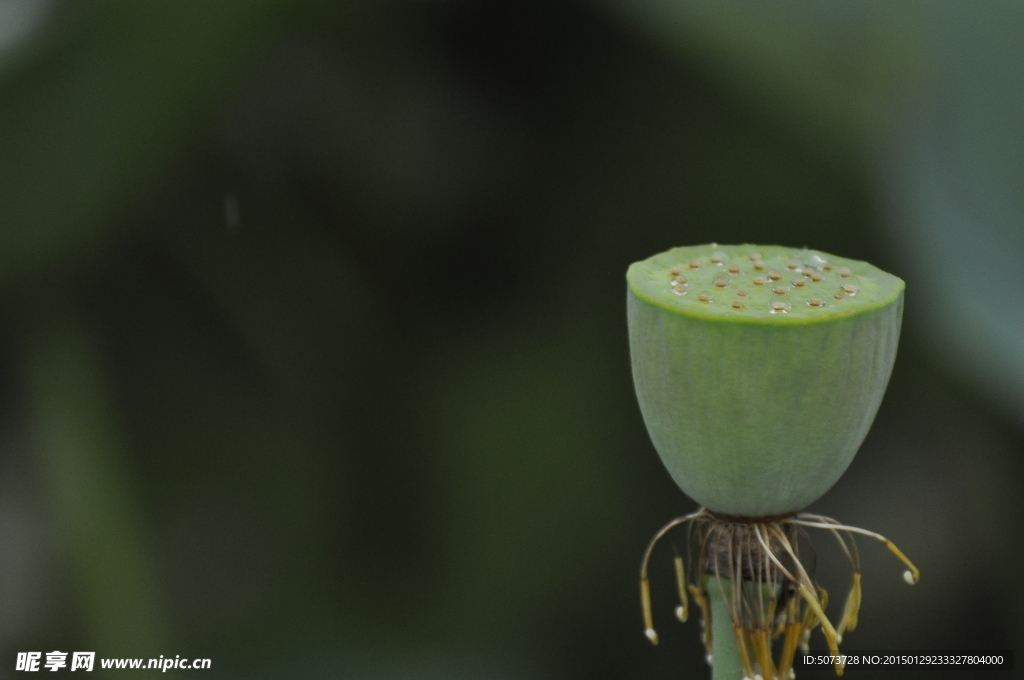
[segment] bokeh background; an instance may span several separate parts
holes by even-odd
[[[104,657],[171,655],[213,658],[208,678],[499,679],[706,678],[696,623],[675,623],[669,548],[658,550],[652,577],[660,647],[643,638],[635,578],[642,549],[659,525],[694,508],[664,472],[647,438],[632,390],[625,325],[624,273],[628,264],[674,245],[719,241],[803,245],[876,263],[908,280],[904,336],[891,385],[873,430],[847,475],[812,509],[889,535],[923,569],[921,584],[907,589],[896,561],[880,546],[863,540],[865,604],[847,649],[1010,649],[1023,639],[1024,587],[1020,579],[1024,434],[1024,303],[1019,282],[1024,253],[1024,9],[1015,3],[620,0],[390,0],[385,2],[0,0],[0,677],[13,677],[16,651],[93,650]],[[819,576],[834,594],[845,589],[849,572],[825,536],[819,542]],[[916,672],[856,670],[849,677],[925,677]]]

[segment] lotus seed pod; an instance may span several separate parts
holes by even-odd
[[[645,424],[662,461],[683,491],[712,512],[734,516],[767,517],[800,511],[828,491],[848,467],[868,431],[881,402],[894,363],[902,318],[904,281],[871,265],[817,251],[768,246],[710,244],[672,249],[631,265],[628,271],[628,318],[634,382]]]

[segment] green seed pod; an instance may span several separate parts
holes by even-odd
[[[656,450],[682,490],[710,511],[734,516],[765,517],[800,511],[828,491],[848,467],[868,431],[882,399],[894,363],[902,318],[904,281],[869,264],[816,251],[767,246],[713,244],[672,249],[631,265],[627,273],[628,320],[634,380],[641,410]]]

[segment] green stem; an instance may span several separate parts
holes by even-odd
[[[728,600],[731,596],[731,581],[722,577],[720,588],[718,579],[710,576],[705,579],[705,589],[710,602],[712,635],[712,680],[743,680],[743,673],[732,624]]]

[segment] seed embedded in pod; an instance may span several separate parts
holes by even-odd
[[[789,260],[786,264],[787,269],[796,270],[801,268],[801,263],[796,260]]]
[[[814,307],[820,307],[824,306],[823,299],[815,297],[808,300],[808,305]]]
[[[722,253],[715,253],[710,257],[710,261],[712,264],[719,265],[723,264],[725,257]]]
[[[740,273],[740,269],[738,265],[732,265],[728,268],[730,273],[735,275]]]
[[[766,281],[767,280],[763,277],[753,277],[752,282],[756,285],[765,285]]]
[[[712,281],[715,286],[721,288],[727,287],[730,282],[730,275],[724,272],[719,272],[713,277]]]
[[[815,270],[811,267],[805,267],[802,272],[804,276],[809,277],[811,277],[815,272]]]
[[[673,293],[680,296],[687,294],[687,287],[682,284],[676,284],[672,289]]]
[[[789,289],[783,286],[774,287],[772,292],[776,295],[785,295],[789,293]]]
[[[731,307],[735,309],[743,309],[744,305],[742,304],[744,303],[739,300],[733,300],[731,304]]]
[[[777,270],[770,270],[768,273],[768,278],[773,281],[777,281],[781,279],[781,273]]]
[[[697,299],[702,302],[707,303],[714,301],[712,297],[709,293],[700,293]]]
[[[673,277],[678,277],[681,273],[681,267],[677,266],[675,266],[671,268],[670,273]]]
[[[839,276],[842,278],[847,278],[852,275],[852,271],[847,267],[841,267],[838,271]]]
[[[688,283],[688,279],[682,274],[677,274],[673,280],[673,284],[684,284]]]
[[[763,261],[758,261],[753,264],[754,269],[758,271],[763,271],[766,265]]]
[[[772,314],[778,314],[787,313],[790,311],[791,307],[790,303],[780,300],[775,300],[770,303],[769,308],[769,312]]]
[[[762,256],[760,252],[754,252],[749,255],[749,259],[752,261],[762,260]]]
[[[849,283],[843,285],[842,289],[847,295],[854,296],[856,295],[859,289],[855,284]]]
[[[802,287],[806,285],[807,280],[804,278],[800,278],[793,281],[792,284],[797,287]]]
[[[741,289],[736,292],[737,296],[742,297],[746,297],[749,295],[747,290],[743,289]]]
[[[699,260],[695,259],[689,262],[689,267],[692,269],[700,269],[700,264]]]
[[[821,274],[817,272],[813,272],[810,276],[811,280],[814,282],[821,282],[824,278]]]
[[[833,295],[833,299],[838,300],[836,301],[841,301],[846,299],[846,294],[841,291],[837,292]]]

